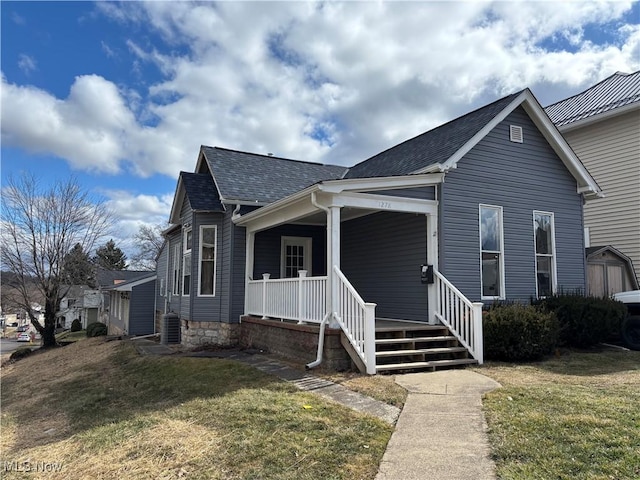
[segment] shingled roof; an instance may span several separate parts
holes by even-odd
[[[426,168],[431,165],[444,163],[469,141],[476,134],[509,105],[521,92],[517,92],[426,132],[378,154],[350,168],[345,178],[375,177],[386,176],[407,175]]]
[[[618,72],[603,80],[597,84],[578,94],[548,106],[544,109],[557,127],[561,127],[630,105],[640,102],[640,71],[630,74]]]
[[[331,180],[341,178],[347,170],[347,167],[294,160],[272,156],[255,154],[216,147],[201,146],[201,151],[213,175],[223,201],[233,203],[233,201],[253,202],[259,205],[273,202],[323,180]]]
[[[180,174],[191,208],[196,211],[215,211],[224,212],[224,207],[220,201],[217,189],[210,174],[181,172]]]

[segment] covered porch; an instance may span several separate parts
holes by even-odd
[[[481,304],[472,304],[438,272],[438,204],[435,186],[442,182],[442,174],[423,174],[400,177],[341,180],[322,182],[253,212],[233,218],[235,223],[246,228],[246,262],[245,315],[319,326],[320,344],[326,327],[343,330],[356,365],[369,374],[376,373],[381,362],[380,345],[384,343],[376,340],[376,331],[380,332],[392,325],[414,323],[417,330],[444,324],[477,361],[482,362],[481,341]]]

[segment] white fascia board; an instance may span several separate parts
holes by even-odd
[[[170,211],[169,222],[173,224],[177,224],[180,223],[180,214],[178,205],[181,205],[184,200],[184,193],[185,193],[181,175],[179,175],[175,193],[174,196],[171,209]]]
[[[443,182],[444,174],[440,173],[426,173],[424,174],[413,174],[400,176],[374,177],[333,180],[324,181],[318,185],[321,191],[329,193],[339,193],[347,191],[361,191],[390,190],[435,185]]]
[[[343,192],[343,193],[331,195],[329,198],[330,206],[349,207],[381,211],[387,211],[407,213],[429,214],[433,214],[437,212],[437,201],[385,195],[381,195],[365,193]]]
[[[124,283],[120,286],[116,285],[108,290],[123,291],[132,291],[132,288],[148,282],[153,281],[157,279],[157,274],[152,276],[148,277],[129,283]]]
[[[530,92],[527,91],[528,95],[522,106],[556,153],[562,161],[565,166],[577,181],[578,187],[578,193],[582,193],[586,196],[604,197],[602,191],[595,180],[589,173],[557,128],[550,119],[544,110]]]
[[[310,203],[310,193],[319,189],[317,184],[306,188],[289,196],[255,210],[246,214],[232,219],[235,224],[242,226],[246,226],[248,231],[258,231],[255,227],[257,220],[272,215],[277,212],[286,209],[289,213],[283,213],[278,216],[282,218],[286,217],[296,210],[296,204]],[[312,212],[318,209],[313,206]],[[260,226],[264,223],[260,221]]]
[[[636,102],[620,107],[609,110],[565,125],[557,127],[560,132],[564,133],[609,119],[635,110],[640,110],[640,101],[636,101]]]

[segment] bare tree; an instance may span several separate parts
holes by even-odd
[[[132,257],[132,261],[136,266],[144,269],[155,270],[157,264],[156,260],[163,246],[164,238],[162,234],[163,230],[167,228],[168,224],[159,224],[154,226],[142,225],[134,238],[138,249]]]
[[[0,244],[3,269],[13,272],[17,306],[25,310],[36,330],[42,335],[44,347],[56,346],[55,334],[56,314],[59,309],[60,300],[66,293],[64,283],[65,258],[78,243],[84,251],[92,251],[97,241],[103,237],[109,226],[111,215],[101,201],[95,201],[80,186],[75,178],[64,181],[59,181],[48,187],[43,187],[33,174],[25,174],[18,178],[10,177],[2,192],[2,233],[0,237]],[[40,323],[32,307],[34,287],[45,301],[44,326]]]

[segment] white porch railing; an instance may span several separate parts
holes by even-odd
[[[325,313],[325,305],[327,277],[306,277],[306,271],[299,271],[299,278],[270,279],[270,274],[264,274],[262,280],[249,280],[247,291],[247,314],[258,315],[264,318],[270,317],[291,320],[296,320],[300,322],[321,323]]]
[[[482,303],[474,303],[469,300],[438,271],[434,271],[436,294],[435,316],[457,337],[462,346],[468,349],[472,356],[481,364],[483,363]]]
[[[334,269],[337,280],[337,305],[336,319],[349,341],[364,364],[368,374],[376,374],[375,341],[375,303],[366,303],[336,265]]]

